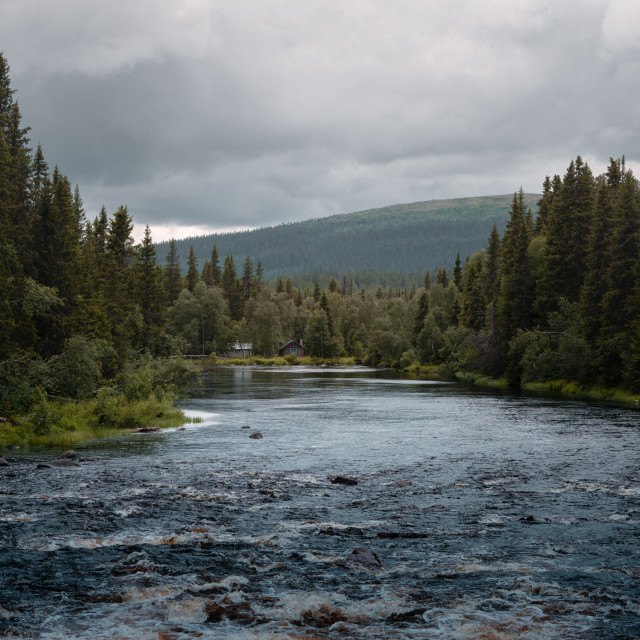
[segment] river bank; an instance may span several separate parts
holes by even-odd
[[[519,388],[523,391],[569,399],[592,400],[636,405],[640,404],[640,395],[632,393],[624,389],[604,387],[595,385],[584,385],[575,381],[559,380],[553,380],[544,382],[523,382]],[[505,377],[495,378],[472,372],[460,371],[454,373],[456,381],[471,383],[480,387],[508,390],[509,385]]]
[[[130,362],[111,378],[101,380],[99,388],[83,397],[61,397],[51,394],[41,384],[27,385],[19,391],[23,394],[21,399],[14,402],[21,409],[0,413],[0,448],[9,445],[19,445],[70,446],[86,440],[104,438],[142,428],[160,428],[177,427],[189,421],[178,404],[186,388],[202,371],[203,367],[191,362],[168,358],[162,359],[142,359]],[[10,404],[6,397],[6,405]]]

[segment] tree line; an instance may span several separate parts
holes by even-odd
[[[446,288],[424,303],[428,309],[416,345],[422,359],[494,375],[505,374],[511,384],[561,379],[596,385],[622,387],[637,392],[640,384],[640,192],[638,181],[622,159],[612,159],[604,175],[595,176],[579,155],[568,167],[564,176],[545,177],[536,220],[524,203],[522,192],[514,194],[506,227],[501,238],[494,228],[486,249],[471,256],[457,272],[456,289],[443,304]]]
[[[176,354],[224,353],[234,341],[251,342],[257,355],[271,356],[289,339],[304,339],[309,355],[325,359],[346,356],[375,365],[439,365],[444,372],[465,369],[494,376],[505,375],[511,383],[559,378],[637,389],[640,379],[640,199],[638,183],[623,159],[612,160],[605,174],[597,177],[580,157],[571,162],[564,176],[546,177],[535,218],[522,191],[514,195],[503,234],[494,225],[485,248],[462,260],[459,253],[451,270],[440,269],[405,282],[404,286],[362,286],[348,269],[323,281],[311,282],[295,275],[267,280],[262,264],[245,255],[240,271],[231,252],[221,256],[215,242],[201,262],[191,246],[185,265],[173,239],[159,257],[148,226],[139,245],[132,240],[133,220],[125,205],[108,214],[105,206],[93,220],[87,219],[79,189],[56,167],[50,168],[39,145],[33,152],[9,78],[9,65],[0,53],[0,408],[4,413],[25,411],[47,397],[85,398],[113,387],[135,398],[150,390],[148,360]]]

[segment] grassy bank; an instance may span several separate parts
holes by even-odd
[[[161,359],[141,358],[126,364],[112,379],[100,381],[103,386],[83,397],[56,397],[41,384],[24,385],[21,410],[3,412],[3,420],[0,424],[0,443],[4,445],[20,444],[69,445],[88,439],[107,437],[133,429],[148,427],[166,428],[179,426],[188,421],[177,404],[182,390],[202,369],[201,365],[176,359]],[[83,371],[78,369],[73,388],[78,388]]]
[[[151,393],[146,399],[130,400],[123,395],[105,393],[94,399],[74,402],[69,400],[41,399],[28,414],[14,417],[13,423],[0,423],[0,442],[7,444],[71,445],[84,440],[112,436],[132,429],[144,427],[156,427],[161,428],[176,427],[188,421],[181,410],[175,405],[173,396]]]
[[[220,366],[228,365],[237,366],[247,366],[251,365],[258,366],[317,366],[321,365],[334,366],[353,366],[357,364],[356,359],[352,357],[332,358],[319,358],[305,357],[301,358],[294,355],[283,357],[274,357],[268,358],[255,356],[244,358],[225,358],[221,357],[213,358],[207,361],[207,365]]]
[[[522,383],[520,388],[524,391],[543,394],[556,395],[574,399],[592,400],[621,403],[636,405],[640,403],[640,395],[633,394],[626,390],[595,385],[584,385],[575,381],[559,380],[553,380],[544,382],[528,382]],[[494,378],[471,372],[460,371],[455,373],[455,378],[460,381],[472,383],[482,387],[508,389],[508,384],[506,378]]]

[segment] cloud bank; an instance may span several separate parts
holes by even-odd
[[[110,210],[127,203],[136,223],[157,228],[160,235],[189,227],[201,230],[254,227],[410,201],[512,192],[522,185],[526,191],[538,191],[546,173],[563,173],[570,159],[581,153],[599,172],[611,156],[626,155],[632,168],[640,161],[640,4],[627,0],[416,1],[391,4],[382,0],[235,1],[201,0],[114,0],[110,3],[81,0],[5,0],[0,28],[0,45],[12,68],[12,81],[34,144],[41,142],[47,158],[79,185],[90,215],[103,204]]]

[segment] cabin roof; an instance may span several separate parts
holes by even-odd
[[[252,343],[241,343],[238,341],[236,341],[234,346],[231,348],[234,350],[252,350]]]
[[[301,348],[304,348],[302,344],[301,344],[297,341],[293,340],[290,340],[282,346],[280,347],[278,351],[280,351],[291,345],[293,345],[297,346]]]

